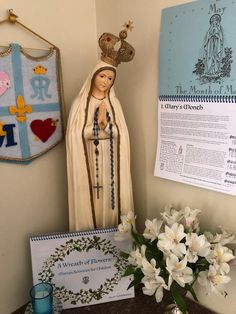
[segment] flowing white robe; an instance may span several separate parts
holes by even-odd
[[[212,75],[214,75],[220,72],[221,68],[220,69],[223,52],[223,34],[222,27],[219,25],[211,25],[210,29],[209,30],[206,35],[204,42],[205,56],[204,55],[205,61],[205,74]]]
[[[104,131],[99,131],[99,157],[98,161],[99,167],[99,183],[102,187],[99,191],[99,200],[97,197],[97,189],[93,188],[96,184],[95,147],[93,143],[93,134],[92,130],[94,117],[94,113],[100,102],[91,96],[91,82],[95,72],[101,69],[116,69],[101,60],[90,74],[84,84],[79,94],[73,102],[68,121],[66,137],[67,161],[68,188],[69,208],[69,222],[71,231],[78,230],[89,230],[97,228],[116,226],[118,225],[120,215],[124,214],[133,209],[133,201],[130,168],[130,154],[129,137],[127,128],[120,103],[115,94],[113,86],[105,100],[107,109],[110,115],[113,127],[114,167],[115,193],[115,208],[111,209],[111,177],[109,127],[108,125]]]

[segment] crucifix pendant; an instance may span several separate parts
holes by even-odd
[[[99,195],[100,189],[104,188],[98,184],[100,183],[96,182],[98,183],[94,186],[92,187],[96,189],[97,189],[97,199],[99,199]]]

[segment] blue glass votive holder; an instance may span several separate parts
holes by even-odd
[[[33,313],[38,314],[52,314],[53,312],[53,286],[49,283],[44,282],[37,284],[31,288],[30,292],[30,296],[33,310]]]

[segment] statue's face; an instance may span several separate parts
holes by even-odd
[[[112,85],[113,84],[115,75],[113,71],[111,70],[103,70],[97,74],[94,80],[93,88],[92,92],[94,95],[98,93],[101,95],[103,94],[105,97],[106,92],[109,90]]]

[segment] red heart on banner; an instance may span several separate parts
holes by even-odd
[[[56,128],[56,121],[50,118],[49,118],[45,120],[35,120],[31,122],[30,126],[32,131],[41,141],[45,143],[51,135],[55,132]]]

